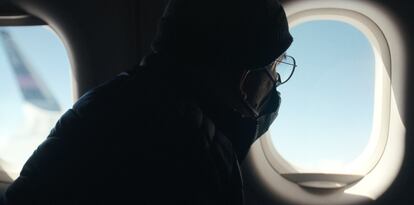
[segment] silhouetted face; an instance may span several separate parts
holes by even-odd
[[[223,132],[227,138],[231,141],[240,160],[244,159],[251,145],[256,140],[265,133],[273,122],[277,115],[281,100],[279,93],[276,89],[277,85],[280,83],[279,76],[276,72],[276,64],[273,62],[264,67],[251,70],[225,70],[217,73],[208,80],[210,87],[215,91],[213,96],[204,99],[209,102],[215,101],[216,103],[209,117],[212,117],[219,130]]]
[[[244,70],[239,74],[238,89],[232,91],[237,93],[234,95],[230,95],[222,94],[222,96],[233,96],[234,99],[227,99],[229,105],[239,112],[244,117],[256,118],[262,114],[260,113],[264,110],[265,103],[268,99],[271,92],[274,91],[275,93],[276,85],[279,81],[279,77],[276,71],[277,69],[277,65],[276,60],[266,66],[257,69],[249,70]],[[284,54],[278,58],[283,58]],[[278,104],[273,106],[279,106]],[[266,106],[272,106],[271,104]]]

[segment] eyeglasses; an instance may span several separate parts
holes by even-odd
[[[287,82],[291,78],[296,67],[296,62],[294,58],[290,56],[284,54],[273,62],[268,65],[258,69],[250,70],[245,70],[242,77],[240,81],[240,95],[243,101],[246,106],[250,111],[251,116],[257,117],[259,114],[258,110],[263,106],[263,100],[267,97],[273,86],[278,86]]]
[[[296,61],[292,56],[288,55],[284,55],[277,59],[271,64],[266,68],[266,70],[270,76],[275,82],[277,86],[281,85],[285,83],[290,80],[297,66]]]

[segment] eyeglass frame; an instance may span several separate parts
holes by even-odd
[[[284,54],[284,55],[281,56],[282,59],[289,58],[293,59],[293,63],[289,63],[285,62],[279,58],[275,60],[272,64],[270,69],[266,67],[265,69],[270,78],[276,83],[276,86],[279,86],[285,83],[290,80],[294,73],[297,66],[295,58],[292,56]],[[285,81],[281,82],[280,74],[277,72],[276,68],[278,64],[279,64],[281,63],[293,66],[291,73],[287,79]],[[271,72],[275,72],[276,74],[277,79],[273,76]]]
[[[260,69],[256,69],[256,71],[259,70],[265,70],[267,75],[270,77],[275,84],[276,88],[277,87],[287,82],[292,77],[296,67],[297,67],[296,61],[293,56],[292,56],[284,54],[282,56],[277,59],[267,66],[264,67]],[[239,91],[240,89],[240,95],[242,96],[242,100],[244,104],[248,109],[250,112],[252,116],[257,117],[259,114],[246,100],[247,97],[243,91],[242,93],[243,88],[242,90],[243,83],[250,72],[250,70],[247,70],[243,75],[242,79],[240,82],[240,86]],[[292,71],[289,77],[283,82],[281,82],[280,74],[276,71],[276,67],[279,63],[288,64],[288,65],[292,65],[293,67]],[[287,56],[293,60],[293,64],[281,61],[280,58],[285,59]],[[276,74],[277,75],[273,75],[272,72]]]

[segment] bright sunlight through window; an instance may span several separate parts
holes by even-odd
[[[70,67],[65,49],[58,37],[48,26],[22,26],[20,27],[0,27],[0,107],[0,181],[10,181],[16,178],[24,163],[37,147],[47,136],[61,114],[72,105],[71,94]]]
[[[270,130],[271,138],[276,151],[289,163],[303,172],[316,173],[340,173],[347,165],[351,163],[363,152],[367,145],[372,131],[374,103],[375,60],[372,46],[364,34],[351,25],[343,22],[331,20],[319,20],[302,23],[290,29],[295,39],[287,54],[294,56],[297,61],[298,66],[291,80],[279,88],[282,95],[282,102],[278,117]]]

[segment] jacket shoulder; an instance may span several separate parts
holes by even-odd
[[[132,76],[126,72],[122,72],[112,79],[105,82],[95,87],[88,91],[79,98],[72,108],[79,117],[83,117],[89,113],[96,113],[101,111],[99,110],[103,108],[107,105],[110,105],[115,103],[119,97],[123,93],[122,87],[130,80]]]

